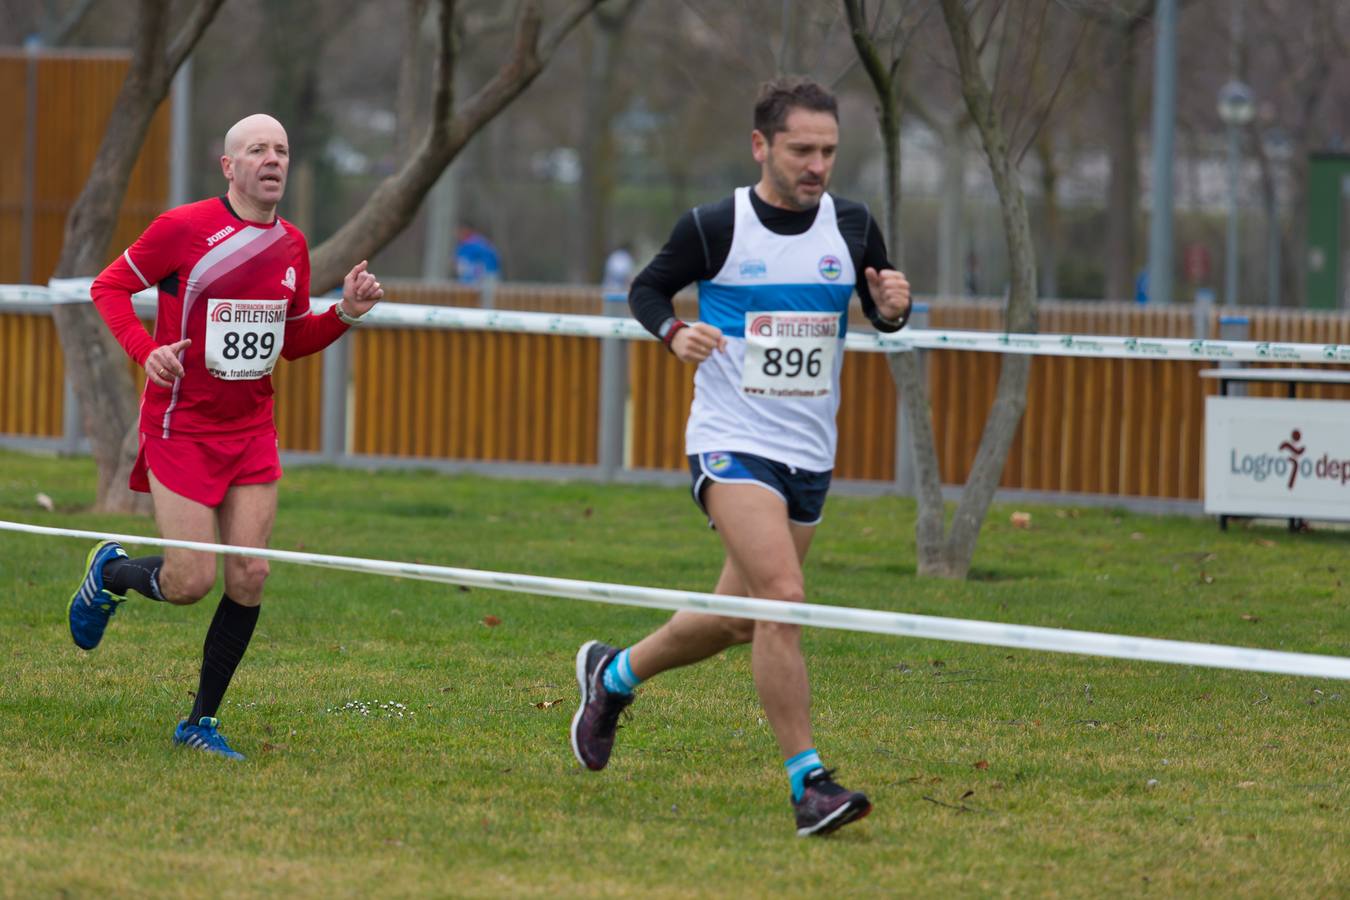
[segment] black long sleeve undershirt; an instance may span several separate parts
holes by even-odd
[[[655,336],[662,324],[674,315],[673,296],[690,284],[713,278],[723,267],[731,246],[734,224],[734,197],[728,197],[718,202],[690,210],[681,216],[660,253],[635,277],[628,299],[634,317]],[[878,331],[889,333],[902,329],[908,316],[896,324],[881,319],[869,290],[864,272],[869,266],[879,271],[892,268],[880,230],[865,205],[834,197],[839,229],[849,248],[857,278],[856,290],[865,314]],[[781,209],[764,202],[753,189],[749,190],[752,205],[762,224],[777,235],[795,235],[805,233],[813,224],[819,208],[801,211]]]

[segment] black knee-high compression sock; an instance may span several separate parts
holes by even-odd
[[[113,559],[105,564],[102,574],[105,588],[117,596],[125,596],[128,589],[133,589],[151,600],[164,601],[159,585],[159,573],[163,565],[163,556],[153,556],[132,559],[119,557]]]
[[[241,606],[227,595],[223,595],[205,638],[199,686],[193,708],[188,721],[196,725],[201,717],[214,717],[236,669],[248,646],[258,618],[260,606]]]

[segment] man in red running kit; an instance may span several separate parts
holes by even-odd
[[[93,282],[92,300],[122,346],[146,371],[147,381],[141,403],[139,455],[129,485],[152,495],[159,531],[169,539],[266,547],[277,508],[277,483],[281,476],[273,411],[271,372],[279,356],[290,360],[320,351],[347,332],[384,294],[363,260],[344,277],[342,300],[326,314],[310,314],[310,262],[304,234],[275,213],[285,188],[289,162],[287,133],[275,118],[259,114],[243,119],[227,131],[221,163],[228,193],[166,211]],[[153,600],[193,604],[211,591],[216,579],[215,555],[169,547],[162,556],[131,559],[117,542],[104,541],[90,551],[83,580],[71,600],[68,613],[73,641],[84,650],[93,650],[129,588]],[[268,568],[266,560],[229,556],[224,561],[225,590],[205,638],[199,687],[191,714],[175,728],[174,742],[232,759],[242,759],[218,732],[216,712],[254,631]],[[131,294],[156,286],[159,304],[154,337],[147,333],[132,309]]]

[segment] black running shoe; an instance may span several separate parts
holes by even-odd
[[[597,641],[590,641],[581,646],[576,657],[576,674],[580,689],[580,704],[573,718],[571,728],[571,743],[576,758],[589,769],[598,771],[605,767],[612,752],[619,715],[633,700],[633,696],[610,693],[603,684],[603,670],[621,650]]]
[[[844,825],[865,817],[871,810],[871,803],[864,794],[846,789],[832,780],[833,771],[820,768],[807,775],[801,800],[794,802],[798,836],[823,835],[833,832]]]

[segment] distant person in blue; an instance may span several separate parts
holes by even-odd
[[[455,257],[457,281],[464,284],[479,284],[489,279],[499,279],[501,272],[499,258],[496,248],[488,238],[470,226],[464,225],[459,228]]]
[[[1149,281],[1147,268],[1140,270],[1135,282],[1135,302],[1142,305],[1148,303],[1149,299]]]
[[[631,244],[624,242],[614,249],[606,258],[602,280],[602,290],[606,293],[622,293],[626,296],[631,284],[635,270],[635,264]]]

